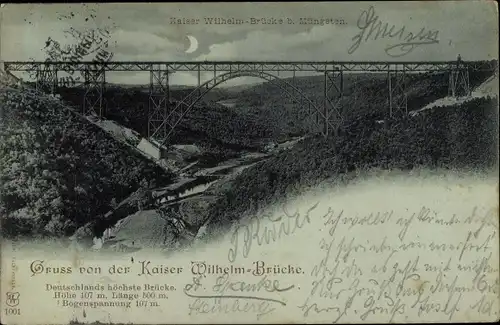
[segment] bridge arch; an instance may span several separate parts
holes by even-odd
[[[294,99],[300,98],[304,99],[308,106],[309,111],[313,108],[319,115],[323,121],[333,127],[331,123],[322,108],[308,97],[299,89],[292,84],[271,73],[265,71],[255,70],[239,70],[228,72],[218,75],[202,84],[197,87],[180,101],[177,104],[168,114],[164,121],[158,127],[150,137],[153,138],[162,127],[167,123],[170,127],[164,139],[161,139],[161,145],[165,144],[173,132],[175,128],[192,108],[211,90],[221,84],[235,78],[242,77],[256,77],[270,82],[276,85],[287,95]]]

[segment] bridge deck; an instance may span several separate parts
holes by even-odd
[[[80,62],[44,61],[4,61],[6,71],[31,71],[41,67],[51,67],[57,70],[71,69],[83,71],[88,69],[92,70],[96,69],[110,71],[145,71],[160,70],[183,71],[226,71],[242,70],[263,71],[291,71],[320,72],[336,70],[359,72],[382,72],[400,70],[411,72],[449,71],[457,68],[458,61],[116,61],[106,62],[84,61]],[[473,71],[496,71],[497,61],[459,61]]]

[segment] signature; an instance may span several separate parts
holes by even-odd
[[[351,54],[355,52],[363,42],[367,42],[368,40],[389,39],[397,43],[385,47],[385,53],[392,57],[400,57],[410,53],[419,46],[439,43],[439,31],[435,30],[426,30],[423,26],[418,33],[407,31],[406,26],[397,27],[386,22],[382,22],[376,14],[373,5],[367,10],[363,11],[359,17],[356,25],[360,29],[359,33],[352,38],[353,43],[348,50],[348,53]]]
[[[297,210],[295,213],[291,214],[283,207],[284,215],[280,216],[277,218],[267,217],[272,223],[262,226],[260,218],[254,217],[245,225],[239,225],[235,230],[231,237],[231,242],[234,246],[229,250],[228,259],[230,262],[234,262],[239,251],[240,234],[243,234],[243,240],[242,255],[246,258],[251,251],[254,240],[256,241],[258,246],[274,243],[282,237],[291,235],[311,222],[309,213],[318,206],[319,202],[308,209],[304,215],[300,214]]]
[[[200,281],[202,277],[197,277],[193,278],[193,283],[186,285],[183,290],[185,295],[195,300],[189,306],[190,314],[222,313],[226,314],[244,312],[244,313],[251,312],[256,313],[258,319],[263,316],[272,312],[275,310],[274,304],[286,306],[284,301],[257,294],[262,291],[266,293],[279,292],[277,293],[288,291],[296,286],[281,287],[279,280],[270,281],[265,275],[256,283],[249,283],[242,281],[231,281],[227,274],[218,277],[210,293],[201,292],[204,288]]]
[[[283,292],[288,291],[294,288],[294,284],[285,288],[281,286],[279,280],[276,279],[272,281],[266,276],[260,278],[259,282],[255,283],[249,283],[242,281],[230,281],[229,276],[226,274],[217,278],[216,283],[212,288],[215,293],[223,295],[229,292],[256,292],[260,291],[273,292]]]

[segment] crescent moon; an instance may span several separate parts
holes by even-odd
[[[190,43],[189,48],[184,52],[187,53],[191,53],[195,52],[198,48],[198,41],[195,37],[191,35],[187,35],[188,40],[189,38]]]

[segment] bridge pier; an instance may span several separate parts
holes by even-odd
[[[469,74],[468,67],[462,62],[460,58],[459,58],[455,67],[452,68],[449,73],[449,82],[448,95],[456,98],[464,96],[471,96],[471,91],[469,81]]]
[[[200,87],[201,83],[201,70],[199,65],[197,68],[197,74],[198,90],[198,96],[200,96],[201,95],[201,91]]]
[[[105,87],[105,66],[98,64],[93,64],[85,66],[84,75],[84,79],[85,89],[83,107],[83,115],[94,115],[101,119],[103,112],[103,95]]]
[[[324,117],[322,134],[326,137],[328,136],[330,132],[334,132],[334,135],[337,135],[343,120],[343,104],[342,104],[344,89],[343,71],[341,70],[324,71],[324,97],[323,110]],[[334,130],[330,130],[329,126],[331,117],[333,117],[333,124]]]
[[[295,109],[295,114],[294,116],[296,120],[300,120],[300,115],[301,109],[304,105],[303,101],[302,96],[299,96],[299,101],[296,96],[295,96],[291,98],[291,106],[292,104],[294,111]],[[298,88],[296,76],[296,69],[294,65],[293,70],[292,81],[292,85],[294,88],[294,90]]]
[[[58,80],[56,67],[48,64],[37,65],[36,78],[36,90],[49,93],[54,94],[57,87],[57,82]]]
[[[160,143],[165,138],[168,132],[169,122],[170,93],[169,88],[169,72],[167,68],[162,68],[162,66],[155,67],[150,70],[150,84],[149,99],[148,122],[148,138],[152,138],[154,136]]]
[[[396,64],[393,70],[388,69],[388,87],[389,117],[398,116],[405,116],[408,112],[407,102],[406,85],[406,66],[403,64],[402,69],[398,70],[398,66]]]

